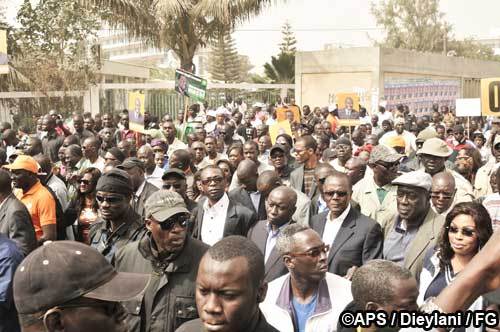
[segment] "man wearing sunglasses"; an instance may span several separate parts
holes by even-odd
[[[377,220],[382,225],[384,233],[384,239],[383,258],[395,262],[410,270],[414,276],[418,279],[423,265],[424,256],[428,249],[434,247],[436,242],[437,237],[444,225],[444,217],[435,213],[430,207],[430,192],[432,184],[432,179],[430,175],[422,171],[406,172],[391,182],[397,186],[397,193],[396,197],[398,214],[390,220]]]
[[[180,195],[174,192],[165,190],[158,190],[146,202],[146,217],[145,221],[148,232],[138,241],[127,245],[118,252],[115,257],[115,265],[118,271],[140,273],[151,275],[151,280],[143,296],[124,303],[128,313],[127,321],[131,332],[149,331],[154,332],[172,332],[184,322],[198,317],[195,300],[195,282],[198,265],[208,246],[190,236],[187,231],[190,216],[183,199]]]
[[[315,216],[311,220],[311,227],[322,236],[323,242],[330,245],[331,249],[328,253],[328,271],[335,274],[349,278],[355,268],[361,266],[370,260],[382,257],[383,237],[380,225],[374,220],[358,212],[358,210],[352,207],[351,202],[352,188],[349,177],[345,174],[338,172],[327,177],[323,185],[323,193],[322,197],[327,204],[329,210]]]
[[[307,325],[307,331],[331,332],[336,330],[337,322],[342,311],[352,300],[350,282],[346,279],[328,272],[327,257],[330,245],[324,243],[318,233],[306,226],[296,224],[292,224],[281,230],[277,240],[276,246],[289,273],[269,283],[267,294],[265,299],[261,306],[267,322],[282,332],[304,331]]]
[[[96,249],[105,256],[108,261],[111,261],[116,251],[130,242],[138,240],[144,234],[144,225],[140,216],[134,212],[130,204],[133,193],[133,189],[132,182],[128,173],[120,169],[111,169],[100,177],[96,186],[96,199],[98,204],[100,216],[92,226],[89,233],[90,245]]]
[[[178,193],[183,199],[186,206],[190,213],[194,211],[197,206],[196,202],[188,198],[187,193],[187,181],[184,172],[179,169],[175,168],[170,168],[165,171],[162,177],[163,183],[163,187],[162,189]]]
[[[368,164],[373,172],[372,174],[367,173],[363,179],[353,186],[352,200],[359,204],[360,210],[362,214],[375,220],[386,219],[390,219],[397,214],[396,199],[396,194],[397,188],[391,183],[398,175],[398,170],[399,162],[405,155],[396,153],[393,149],[383,145],[377,145],[372,150]]]
[[[450,173],[446,172],[441,172],[434,175],[432,179],[431,196],[431,208],[438,214],[445,216],[447,215],[454,205],[454,201],[456,190],[454,177]]]
[[[14,300],[19,316],[22,332],[55,332],[59,331],[76,332],[126,332],[124,309],[118,301],[124,301],[134,298],[143,292],[149,280],[149,276],[139,274],[119,273],[95,250],[84,244],[72,241],[57,241],[45,245],[32,252],[18,267],[14,277]]]
[[[146,180],[145,175],[145,166],[143,162],[139,159],[134,157],[126,158],[123,163],[117,167],[127,172],[130,177],[132,184],[134,193],[130,203],[134,212],[138,214],[141,218],[141,219],[145,218],[145,208],[144,206],[147,199],[155,192],[159,190],[156,186]]]

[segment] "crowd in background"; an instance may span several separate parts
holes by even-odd
[[[293,99],[268,104],[259,102],[249,106],[244,101],[228,99],[217,110],[197,103],[173,116],[158,117],[144,113],[144,130],[132,131],[128,111],[100,114],[73,114],[65,119],[55,109],[37,119],[35,129],[17,127],[15,123],[1,122],[0,181],[0,331],[149,331],[153,332],[198,331],[355,331],[338,323],[343,310],[436,310],[448,313],[458,309],[499,311],[498,272],[498,231],[500,224],[500,118],[456,117],[452,107],[435,105],[428,115],[415,115],[404,104],[390,110],[381,106],[371,115],[361,106],[356,126],[344,126],[335,107],[298,107]],[[285,112],[288,131],[270,132],[278,122],[277,109]],[[454,329],[461,331],[485,331],[472,325]],[[300,109],[300,117],[295,116],[292,108]],[[496,247],[487,241],[496,236]]]

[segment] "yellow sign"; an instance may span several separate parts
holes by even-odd
[[[129,129],[134,131],[144,133],[144,123],[145,101],[145,97],[144,93],[138,92],[128,92],[128,106],[129,118]]]
[[[286,119],[285,121],[281,121],[274,124],[269,127],[269,132],[273,146],[276,142],[276,140],[277,136],[284,133],[289,135],[292,136],[292,132],[291,129],[290,124]]]
[[[358,94],[351,92],[353,93],[340,93],[336,94],[336,101],[338,112],[339,125],[343,126],[355,126],[359,124],[359,107],[360,99]]]
[[[0,30],[0,75],[3,74],[7,74],[9,71],[8,63],[7,50],[7,32],[4,30]]]
[[[290,105],[288,106],[280,107],[276,109],[276,113],[277,119],[278,122],[282,121],[287,120],[286,112],[290,110],[293,114],[294,118],[294,122],[300,122],[300,111],[298,107],[296,106]]]
[[[490,78],[486,79],[481,79],[481,110],[482,116],[500,116],[500,78]]]

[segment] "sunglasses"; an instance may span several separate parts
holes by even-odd
[[[320,246],[309,250],[303,253],[289,253],[290,256],[294,257],[307,256],[312,258],[316,258],[320,256],[322,252],[323,253],[328,253],[329,249],[330,249],[330,245],[326,244],[324,244]]]
[[[399,164],[399,162],[388,163],[384,163],[378,162],[376,164],[385,168],[388,170],[396,168]]]
[[[456,234],[460,231],[462,235],[466,236],[467,237],[473,237],[476,232],[476,231],[471,229],[465,228],[460,228],[451,225],[446,227],[447,228],[449,233]]]
[[[450,199],[454,197],[453,193],[439,192],[431,191],[431,197],[434,198]]]
[[[91,182],[90,181],[85,179],[81,179],[80,181],[79,179],[79,183],[86,184],[84,185],[89,185]]]
[[[96,195],[96,200],[100,203],[107,202],[110,204],[114,204],[123,201],[124,197],[122,196],[108,196]]]
[[[216,184],[221,184],[224,179],[221,177],[213,177],[215,178],[204,179],[206,180],[201,180],[201,183],[204,185],[208,185],[212,182],[214,182]]]
[[[162,188],[168,190],[169,190],[173,187],[175,189],[179,189],[181,188],[181,184],[164,184]]]
[[[162,222],[158,222],[160,226],[160,228],[164,231],[169,231],[173,229],[176,224],[182,227],[182,228],[186,228],[188,226],[189,222],[189,215],[182,215],[180,216],[175,216],[168,219]]]
[[[337,197],[346,197],[348,194],[348,192],[344,191],[325,191],[324,194],[325,197],[333,198],[336,194]]]

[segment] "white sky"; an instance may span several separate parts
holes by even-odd
[[[380,38],[382,31],[375,26],[375,20],[370,12],[370,0],[276,0],[274,4],[264,10],[262,14],[241,25],[233,35],[236,41],[240,53],[248,56],[255,67],[255,71],[261,71],[261,67],[265,62],[270,61],[270,57],[277,54],[279,49],[278,45],[281,40],[281,27],[287,19],[293,27],[297,41],[297,47],[299,51],[322,50],[327,43],[341,44],[346,47],[351,46],[366,46],[371,45],[371,39]],[[467,37],[488,38],[496,30],[495,36],[500,38],[500,25],[499,20],[500,0],[441,0],[441,10],[446,14],[445,19],[452,24],[457,37]],[[14,20],[18,6],[22,0],[0,0],[7,5],[7,13],[10,23]],[[373,0],[377,3],[381,0]]]

